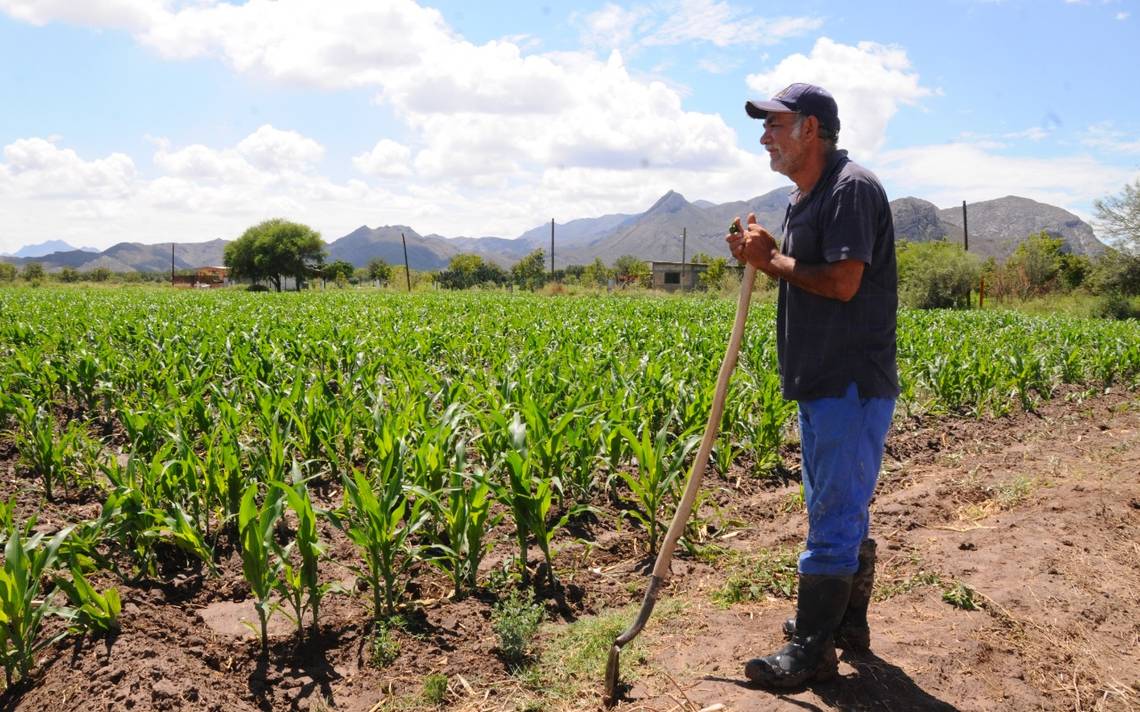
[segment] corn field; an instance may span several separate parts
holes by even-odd
[[[509,531],[513,577],[557,584],[560,531],[580,517],[622,517],[646,551],[654,550],[680,491],[711,404],[712,386],[732,322],[732,302],[701,298],[548,297],[484,293],[403,295],[376,293],[257,294],[122,290],[0,290],[0,439],[19,460],[19,473],[40,488],[45,501],[94,498],[100,514],[47,534],[14,516],[11,503],[0,509],[5,562],[0,581],[0,642],[8,686],[27,676],[39,652],[70,632],[106,633],[116,626],[120,599],[115,586],[99,588],[87,580],[134,582],[159,576],[164,557],[176,550],[187,565],[214,572],[224,557],[237,556],[258,615],[262,650],[271,616],[286,615],[302,641],[320,631],[322,602],[329,595],[361,595],[378,621],[409,605],[408,584],[428,571],[444,577],[456,599],[488,586],[481,564],[496,543],[493,531]],[[1069,388],[1135,387],[1140,379],[1140,324],[1022,316],[1007,312],[902,312],[899,331],[900,417],[933,413],[985,417],[1031,409]],[[752,316],[710,467],[763,477],[781,464],[781,450],[794,435],[795,406],[780,396],[771,305],[757,305]],[[330,529],[354,545],[352,562],[332,562],[326,552]],[[350,591],[335,583],[343,564],[361,584]]]

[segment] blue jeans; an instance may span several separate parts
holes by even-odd
[[[809,529],[806,550],[799,556],[800,573],[819,575],[851,575],[857,570],[859,546],[869,533],[869,505],[874,492],[882,459],[886,435],[893,416],[895,400],[890,398],[860,398],[853,382],[842,398],[824,398],[799,402],[799,420],[802,450],[804,496],[809,518]]]

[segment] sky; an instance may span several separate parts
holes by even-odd
[[[150,243],[234,239],[250,226],[274,216],[304,222],[330,242],[361,226],[408,225],[423,235],[512,237],[547,222],[643,211],[668,190],[714,202],[749,199],[790,183],[771,170],[759,142],[762,125],[744,114],[747,98],[767,98],[794,81],[820,84],[836,97],[842,122],[839,145],[881,178],[891,199],[914,195],[944,208],[1013,194],[1063,207],[1088,221],[1096,199],[1119,194],[1140,172],[1140,0],[939,0],[876,2],[686,0],[479,2],[456,0],[0,0],[0,253],[52,239],[102,249],[123,241]]]

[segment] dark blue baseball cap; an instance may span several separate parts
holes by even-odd
[[[816,117],[822,127],[833,132],[839,132],[840,123],[836,101],[829,92],[818,86],[802,83],[794,83],[779,92],[770,101],[748,100],[745,106],[747,114],[754,119],[764,119],[771,112],[789,112]]]

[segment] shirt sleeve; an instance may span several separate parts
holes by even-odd
[[[844,176],[837,182],[822,211],[822,255],[828,263],[851,259],[858,260],[866,264],[871,264],[875,238],[875,226],[880,207],[877,192],[872,182],[856,176]]]

